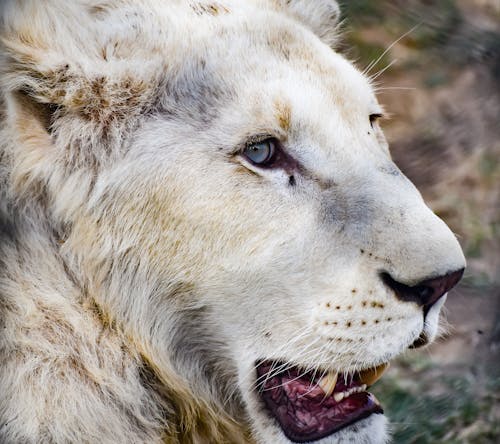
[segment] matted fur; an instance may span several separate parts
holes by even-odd
[[[237,0],[198,1],[165,0],[14,0],[1,2],[0,93],[0,443],[186,443],[289,442],[261,405],[255,389],[255,361],[270,358],[321,370],[353,371],[381,364],[407,348],[424,331],[430,340],[436,335],[440,303],[423,319],[421,307],[398,300],[378,276],[382,270],[408,285],[464,267],[464,258],[453,234],[424,204],[419,194],[391,161],[380,128],[370,125],[369,115],[381,112],[367,79],[333,49],[339,12],[335,0]],[[253,165],[241,154],[246,142],[265,135],[278,138],[296,163],[268,170]],[[387,438],[383,415],[375,415],[320,441],[332,442],[383,443]]]

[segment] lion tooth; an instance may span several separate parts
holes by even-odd
[[[325,392],[326,396],[330,396],[333,392],[338,378],[338,373],[336,372],[328,372],[324,377],[319,380],[318,384],[322,389]]]
[[[359,377],[361,382],[369,386],[373,385],[375,382],[379,380],[385,371],[389,367],[389,363],[385,363],[373,368],[369,369],[359,372]]]
[[[338,392],[340,393],[336,393],[332,396],[334,396],[334,400],[337,402],[339,402],[343,400],[345,395],[344,396],[344,392]]]

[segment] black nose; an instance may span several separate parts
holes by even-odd
[[[400,300],[408,302],[414,302],[423,307],[426,314],[432,305],[457,284],[463,275],[464,269],[462,269],[446,274],[447,275],[427,279],[413,286],[409,286],[396,281],[387,273],[382,273],[381,276],[385,284],[392,289]]]

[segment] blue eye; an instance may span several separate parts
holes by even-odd
[[[256,143],[251,144],[246,147],[243,152],[244,156],[248,159],[253,163],[259,165],[263,165],[267,163],[273,159],[275,151],[275,142],[271,139],[266,139],[266,140]]]

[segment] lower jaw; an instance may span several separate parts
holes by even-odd
[[[342,443],[371,444],[388,444],[392,442],[390,438],[390,429],[386,415],[382,414],[372,414],[363,419],[360,419],[349,425],[329,435],[316,439],[310,439],[305,443],[316,444],[338,444]],[[255,444],[291,444],[297,442],[301,442],[294,439],[294,437],[287,436],[274,418],[270,416],[268,412],[262,409],[262,403],[256,416],[252,415],[253,430],[251,434],[252,440]]]
[[[335,387],[335,392],[328,395],[320,389],[314,377],[308,382],[308,376],[292,369],[291,373],[274,376],[260,385],[260,398],[263,402],[268,415],[277,423],[287,438],[292,442],[301,443],[319,440],[332,435],[372,415],[382,414],[383,410],[375,397],[363,389],[366,387],[355,381],[351,380],[350,384],[338,381]],[[351,390],[350,395],[340,399],[339,394],[344,390]],[[258,373],[258,377],[262,378],[268,368],[264,365]]]
[[[299,443],[303,443],[322,439],[332,435],[349,426],[369,417],[373,414],[383,414],[383,410],[377,403],[372,395],[366,392],[362,392],[352,396],[340,403],[337,410],[343,410],[342,404],[355,403],[360,406],[349,413],[337,414],[337,416],[332,415],[332,418],[324,418],[317,424],[302,424],[295,421],[288,421],[282,417],[277,419],[279,415],[276,411],[272,412],[272,408],[270,408],[270,404],[266,403],[268,408],[276,419],[286,437],[293,442]],[[332,407],[330,411],[336,411]]]

